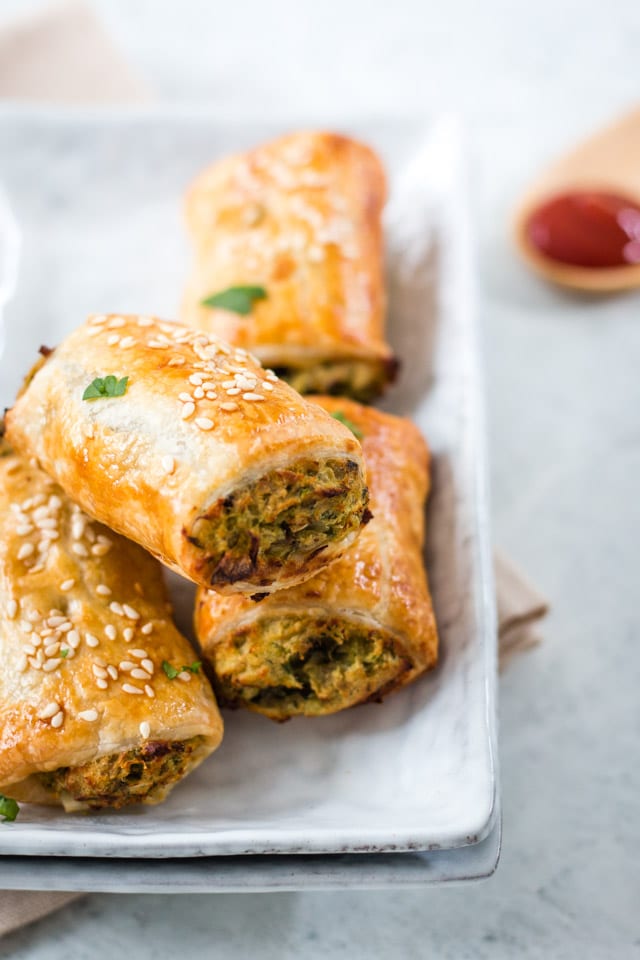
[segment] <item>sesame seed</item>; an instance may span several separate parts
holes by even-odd
[[[107,662],[102,657],[98,656],[94,656],[94,662],[98,665],[104,668],[107,666]]]
[[[106,315],[95,315],[90,318],[89,323],[94,326],[98,326],[104,324],[107,319]]]
[[[199,386],[194,389],[193,395],[194,399],[199,400],[204,398],[205,392],[201,386]]]
[[[118,680],[118,671],[115,666],[109,664],[106,669],[110,677],[114,680]]]
[[[120,344],[120,336],[116,334],[110,334],[107,339],[107,344],[110,346],[114,346]]]
[[[147,738],[150,736],[150,724],[146,721],[140,722],[139,729],[142,737]]]
[[[93,648],[97,647],[99,645],[99,641],[97,637],[90,633],[85,633],[85,640],[87,645]]]
[[[34,545],[31,543],[25,543],[21,545],[17,555],[19,561],[27,558],[33,554],[35,549]]]
[[[125,603],[123,606],[123,611],[125,616],[129,619],[133,620],[137,620],[140,618],[140,614],[136,609]]]
[[[60,647],[60,641],[56,641],[51,643],[44,648],[45,655],[48,657],[53,657],[59,651]]]
[[[189,393],[185,392],[180,392],[178,399],[184,403],[192,402],[193,401],[193,397]]]
[[[16,527],[16,533],[20,536],[26,536],[33,532],[34,528],[32,524],[28,523],[24,523]]]
[[[98,678],[106,679],[108,675],[106,669],[94,663],[92,666],[92,671],[95,677],[100,677]]]
[[[58,658],[56,659],[48,659],[43,663],[42,667],[43,671],[47,672],[51,672],[56,669],[62,664],[62,660]]]
[[[49,617],[46,622],[51,628],[56,628],[67,622],[67,619],[64,615],[54,614]]]
[[[34,669],[40,669],[41,665],[40,661],[35,657],[31,656],[27,658],[29,663]]]
[[[182,672],[178,674],[178,678],[184,682],[190,682],[191,680],[191,675],[189,671],[182,671]]]
[[[9,619],[12,620],[16,617],[18,609],[18,605],[16,599],[9,599],[7,606],[7,614]]]
[[[247,401],[257,402],[264,401],[265,397],[253,392],[247,392],[242,395],[244,400]]]
[[[124,610],[121,604],[116,601],[112,601],[109,605],[109,609],[114,613],[120,616],[124,616]]]
[[[107,325],[111,329],[121,328],[125,325],[125,321],[123,317],[115,316],[110,319]]]
[[[131,655],[141,660],[148,657],[147,651],[139,648],[130,650]]]
[[[26,620],[21,620],[19,625],[22,632],[26,633],[30,633],[33,629],[33,624]]]
[[[238,409],[238,404],[232,400],[228,402],[224,402],[220,404],[220,409],[229,412],[234,411]]]
[[[274,371],[268,368],[265,372],[266,379],[274,383],[278,381],[278,378]]]
[[[217,398],[217,394],[213,391],[210,390],[206,392],[206,395],[207,399],[211,400],[215,400]]]
[[[57,714],[60,710],[60,704],[56,701],[52,701],[44,707],[42,711],[38,714],[38,718],[42,720],[50,719]]]
[[[79,646],[80,642],[80,635],[77,629],[73,629],[68,632],[66,637],[66,641],[71,648],[75,649]]]
[[[149,698],[153,698],[155,695],[155,691],[154,693],[153,687],[148,684],[145,684],[145,692],[146,694]]]
[[[148,658],[146,658],[141,661],[141,666],[151,674],[153,673],[154,669],[154,663]]]
[[[51,720],[51,727],[56,729],[60,728],[63,724],[64,720],[64,714],[62,710],[61,710],[53,716]]]
[[[206,391],[215,391],[216,387],[215,383],[210,381],[207,381],[202,384],[203,389]]]
[[[102,583],[97,585],[96,589],[96,593],[101,596],[109,596],[112,592],[110,588],[105,584]]]
[[[92,546],[91,551],[92,555],[96,556],[101,557],[107,554],[111,547],[111,543],[106,543],[97,543]]]
[[[239,387],[234,387],[232,388],[227,388],[225,392],[229,396],[235,396],[240,394],[241,392],[241,388]]]
[[[136,679],[143,680],[150,680],[152,676],[148,672],[136,666],[131,672],[131,677]]]
[[[194,373],[189,376],[189,381],[192,385],[197,386],[201,386],[203,382],[203,378],[200,374]]]
[[[60,591],[67,592],[73,588],[75,584],[75,580],[73,578],[69,578],[60,584]]]
[[[204,417],[199,417],[195,419],[195,423],[201,430],[206,431],[211,430],[214,426],[213,421],[208,418]]]
[[[23,653],[26,655],[34,655],[36,652],[36,647],[32,644],[23,644]]]
[[[130,661],[124,660],[119,663],[119,669],[125,672],[132,670],[136,668],[136,664]]]
[[[147,623],[141,627],[141,633],[144,635],[148,635],[152,632],[153,628],[153,623],[149,622]]]
[[[83,544],[79,542],[75,542],[72,546],[72,551],[75,555],[85,557],[89,557],[89,552]]]
[[[134,629],[130,627],[126,627],[123,632],[123,635],[126,642],[132,642],[134,635]]]
[[[107,638],[113,641],[117,638],[117,633],[116,628],[110,624],[105,627],[105,634]]]
[[[122,686],[123,691],[132,694],[141,694],[144,692],[140,688],[128,683],[124,683]]]
[[[78,718],[88,722],[95,722],[98,718],[98,711],[92,708],[91,709],[85,710],[78,713]]]
[[[101,678],[97,678],[95,682],[97,687],[104,690],[108,688],[108,683],[105,679]]]
[[[161,463],[163,468],[167,474],[171,474],[175,468],[175,462],[173,457],[169,455],[166,455],[162,457]]]
[[[188,419],[192,416],[195,411],[195,405],[192,401],[184,404],[181,414],[181,418],[184,420]]]
[[[40,534],[42,539],[39,545],[39,549],[43,549],[48,546],[46,542],[48,540],[54,540],[59,538],[59,531],[52,529],[41,529]]]
[[[153,320],[149,317],[139,317],[137,323],[138,321],[138,326],[143,327],[148,327],[153,324]]]
[[[120,347],[126,349],[132,347],[137,342],[133,336],[127,336],[122,338],[120,342]]]
[[[262,388],[267,391],[270,392],[274,389],[273,384],[270,382],[266,380],[262,382]]]

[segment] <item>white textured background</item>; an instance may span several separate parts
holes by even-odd
[[[153,957],[287,958],[546,958],[623,958],[640,956],[640,837],[638,825],[639,627],[640,337],[640,295],[588,301],[546,289],[515,261],[506,238],[506,217],[519,188],[546,158],[640,99],[640,4],[631,0],[484,0],[339,0],[247,0],[94,0],[93,5],[124,51],[163,99],[208,102],[213,116],[297,116],[411,114],[454,108],[466,119],[473,151],[493,470],[495,536],[544,588],[555,607],[541,648],[513,663],[501,682],[501,751],[505,820],[503,857],[496,877],[478,886],[409,892],[253,895],[206,897],[94,897],[1,942],[0,958],[112,958],[127,949],[143,960]],[[0,18],[40,4],[0,0]]]

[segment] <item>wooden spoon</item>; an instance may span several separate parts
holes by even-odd
[[[528,189],[517,208],[514,220],[514,239],[519,252],[529,266],[548,280],[574,289],[598,292],[613,292],[640,286],[640,264],[603,267],[585,267],[564,263],[546,256],[528,239],[526,225],[533,211],[552,197],[569,192],[598,192],[622,195],[640,206],[640,109],[637,109],[586,141],[549,167]]]

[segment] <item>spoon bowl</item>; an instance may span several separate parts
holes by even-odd
[[[640,207],[640,109],[636,109],[602,131],[591,137],[547,168],[529,187],[517,206],[513,224],[513,236],[515,244],[524,261],[538,274],[550,281],[577,290],[608,293],[640,287],[640,264],[601,267],[581,266],[560,261],[544,254],[530,239],[527,228],[532,214],[552,198],[569,193],[615,194],[627,198]]]

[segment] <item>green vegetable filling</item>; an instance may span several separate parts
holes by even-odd
[[[183,741],[148,741],[133,749],[101,757],[77,767],[66,767],[37,775],[40,783],[50,792],[61,798],[68,797],[92,809],[110,808],[119,809],[127,804],[162,798],[167,788],[182,778],[190,768],[194,758],[203,742],[203,737],[196,737]]]
[[[297,572],[302,564],[330,544],[356,532],[368,516],[367,509],[368,494],[360,479],[358,466],[353,460],[336,458],[324,460],[303,459],[286,468],[275,470],[218,502],[204,515],[195,520],[189,540],[205,552],[200,564],[203,574],[213,586],[250,578],[253,582],[268,584],[278,572],[284,575]]]
[[[221,700],[228,705],[244,705],[277,718],[299,714],[310,715],[328,713],[382,694],[410,666],[390,634],[336,617],[300,619],[292,615],[260,620],[244,628],[214,648],[216,687]]]
[[[346,396],[363,403],[370,402],[382,393],[386,384],[394,379],[396,365],[394,361],[367,361],[354,359],[341,361],[328,360],[310,365],[274,367],[274,372],[301,394],[313,393],[334,396]]]

